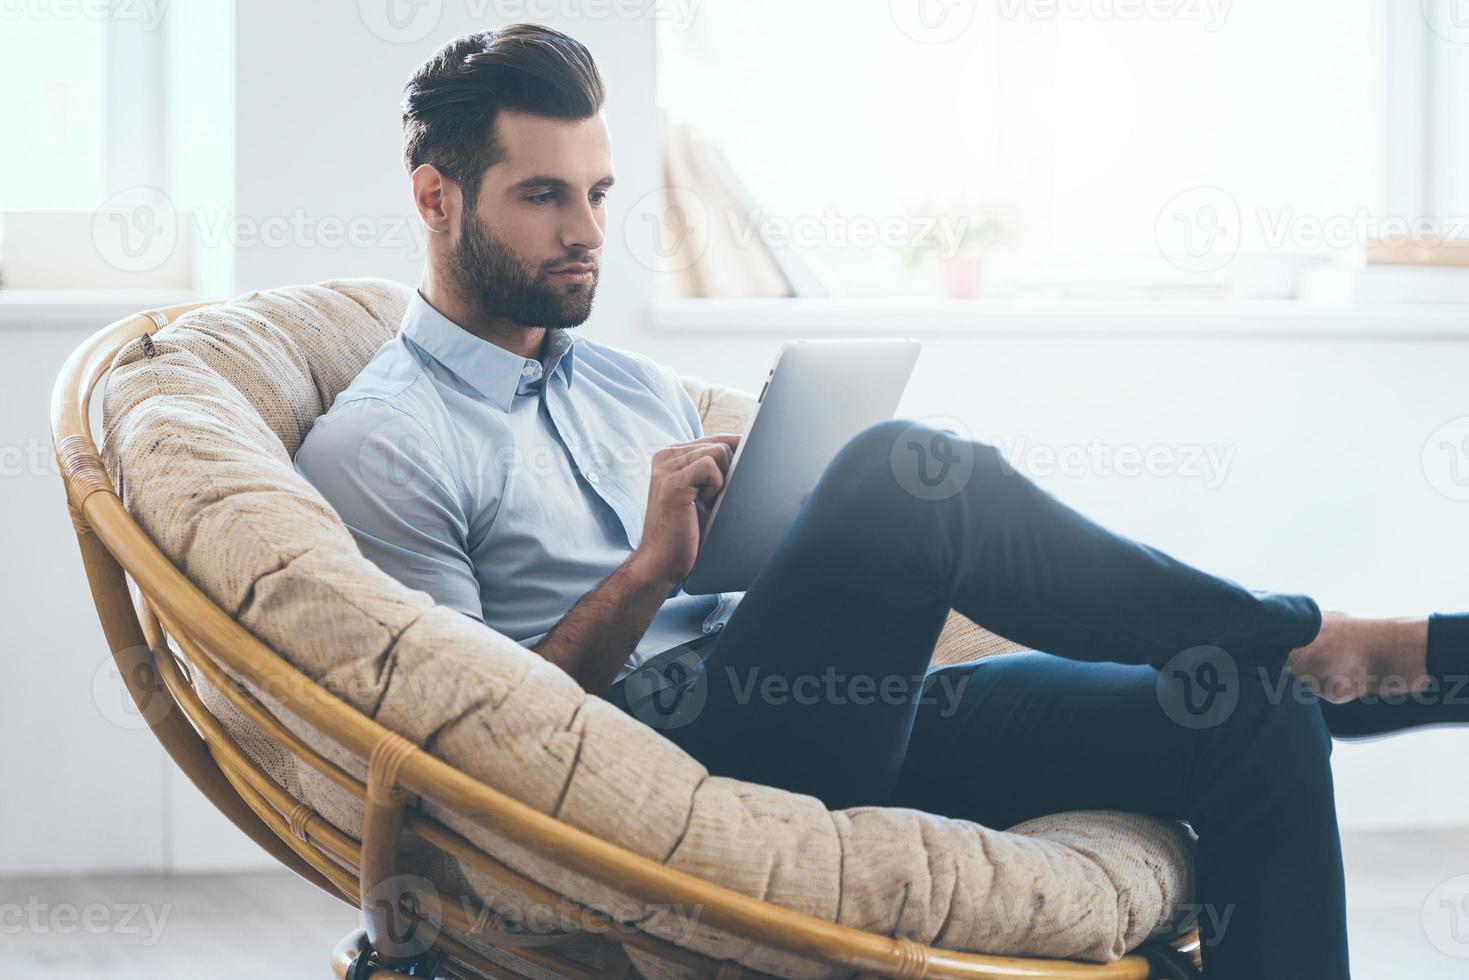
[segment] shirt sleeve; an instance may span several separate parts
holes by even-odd
[[[321,493],[346,524],[364,556],[407,587],[427,592],[436,602],[483,622],[480,591],[467,545],[470,521],[448,462],[425,426],[405,413],[377,399],[363,399],[340,406],[316,421],[295,457],[295,469]]]

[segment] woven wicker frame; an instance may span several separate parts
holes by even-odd
[[[703,923],[768,947],[867,975],[900,978],[1147,980],[1152,974],[1146,958],[1134,954],[1107,965],[958,953],[834,924],[728,890],[598,839],[470,778],[332,696],[251,635],[180,572],[131,518],[105,470],[88,423],[92,396],[122,345],[205,303],[140,313],[99,330],[71,355],[55,385],[52,407],[53,439],[90,588],[109,648],[138,708],[171,757],[220,811],[282,864],[334,896],[363,909],[365,926],[338,942],[330,960],[336,976],[358,979],[400,976],[390,968],[416,954],[411,935],[421,919],[484,940],[526,964],[585,980],[628,976],[632,967],[621,947],[644,948],[710,978],[761,975],[628,928],[608,929],[597,913],[512,870],[407,803],[416,795],[473,820],[557,864],[645,902],[699,907]],[[599,972],[558,953],[555,946],[576,933],[549,935],[536,944],[484,927],[494,916],[472,914],[476,906],[408,892],[383,893],[395,880],[399,837],[404,828],[536,901],[574,909],[584,928],[617,945],[609,967]],[[260,769],[204,706],[188,679],[197,670],[290,752],[365,803],[361,843],[329,824]],[[328,760],[288,730],[228,672],[270,691],[294,714],[368,765],[365,783]],[[432,950],[446,954],[440,976],[497,978],[520,976],[440,933]],[[976,654],[998,650],[992,635],[976,640]],[[1197,938],[1192,936],[1177,946],[1197,959]],[[353,965],[370,944],[372,963]],[[165,637],[172,637],[183,657],[171,651]]]

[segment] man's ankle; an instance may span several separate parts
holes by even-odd
[[[1288,668],[1327,701],[1341,703],[1370,695],[1403,695],[1419,693],[1433,684],[1428,668],[1429,622],[1423,619],[1365,619],[1331,611],[1323,614],[1321,630],[1309,645],[1291,651]]]

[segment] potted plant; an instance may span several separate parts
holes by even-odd
[[[926,210],[923,218],[915,218],[916,234],[906,242],[900,253],[900,260],[905,269],[914,272],[930,264],[935,265],[945,296],[950,299],[973,299],[980,294],[985,253],[993,246],[1009,243],[1011,227],[1009,221],[996,209],[951,207]]]

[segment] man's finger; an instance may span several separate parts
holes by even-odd
[[[703,446],[716,445],[723,445],[732,450],[737,447],[742,437],[737,434],[717,433],[704,436],[700,438],[686,442],[673,444],[665,448],[669,450],[687,450]]]
[[[680,471],[680,475],[687,485],[698,487],[697,498],[707,501],[717,494],[724,484],[724,475],[722,467],[710,455],[703,455],[691,462]],[[714,464],[712,466],[706,465],[706,460]]]
[[[670,461],[671,466],[677,470],[685,468],[693,462],[701,458],[710,457],[714,458],[721,471],[725,471],[732,460],[732,451],[726,446],[720,443],[690,443],[688,449],[680,455],[674,456]]]

